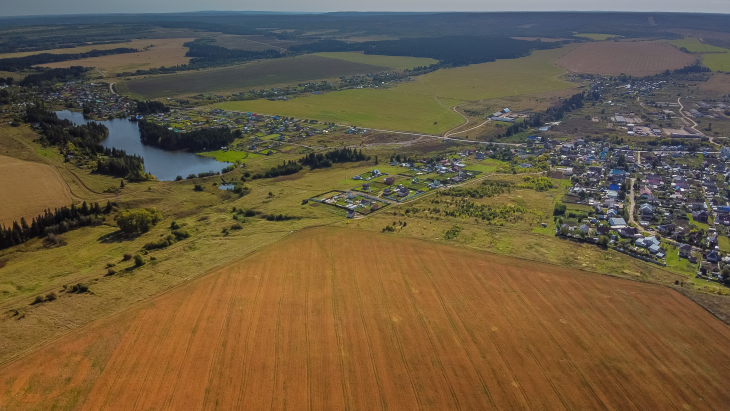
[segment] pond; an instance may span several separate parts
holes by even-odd
[[[212,158],[200,156],[184,151],[167,151],[154,147],[142,144],[137,123],[126,119],[115,119],[97,122],[105,125],[109,130],[109,136],[100,143],[106,148],[115,148],[125,150],[127,154],[135,154],[144,158],[145,172],[151,173],[160,181],[173,181],[179,175],[184,178],[191,174],[213,171],[218,172],[232,163],[220,162]],[[58,118],[69,120],[76,124],[82,124],[94,121],[84,119],[83,114],[66,110],[56,112]]]

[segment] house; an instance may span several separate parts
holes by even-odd
[[[355,211],[353,210],[347,210],[347,218],[350,219],[354,218],[355,216]]]
[[[692,212],[692,216],[693,220],[702,223],[707,223],[709,217],[707,212],[705,211],[694,211],[696,212]]]
[[[362,189],[364,190],[368,190],[370,189],[370,185],[369,183],[365,183],[364,185],[363,183]]]
[[[387,177],[384,179],[384,183],[387,185],[391,185],[394,184],[395,180],[393,177]]]
[[[641,218],[647,220],[651,220],[653,217],[654,212],[653,207],[649,204],[644,203],[640,207],[639,212],[641,216]]]
[[[484,160],[485,158],[485,154],[482,152],[477,152],[475,155],[476,160]]]
[[[637,238],[642,237],[637,228],[633,227],[623,227],[618,230],[620,235],[623,237],[630,238]]]
[[[618,182],[622,182],[626,179],[627,173],[623,170],[615,169],[610,171],[609,177],[611,181]]]
[[[719,252],[716,250],[711,250],[707,252],[705,259],[706,260],[710,262],[714,262],[715,263],[720,261],[721,259]]]
[[[622,218],[618,218],[614,217],[609,219],[609,223],[613,229],[617,229],[622,228],[626,226],[626,221]]]
[[[610,232],[610,228],[605,226],[599,226],[596,230],[599,236],[600,235],[608,235]]]

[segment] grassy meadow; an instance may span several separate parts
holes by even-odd
[[[447,108],[459,104],[459,100],[441,99],[442,106],[435,98],[409,93],[400,92],[397,88],[382,90],[372,89],[346,90],[282,101],[257,100],[219,103],[216,107],[228,110],[288,116],[305,119],[316,119],[320,121],[363,127],[434,134],[440,134],[463,123],[462,117]]]
[[[412,69],[419,66],[427,66],[438,63],[438,61],[430,58],[407,57],[399,56],[370,55],[354,52],[325,52],[321,53],[316,53],[313,55],[324,57],[343,60],[365,64],[387,67],[397,69]]]
[[[371,89],[347,90],[283,101],[259,100],[221,103],[216,106],[227,110],[246,111],[314,119],[371,128],[441,134],[464,122],[462,117],[449,109],[466,101],[471,101],[547,92],[572,88],[574,84],[557,78],[565,71],[551,62],[568,51],[566,47],[561,49],[537,51],[526,57],[436,71],[419,77],[415,80],[389,89]]]
[[[219,92],[247,91],[251,88],[286,84],[376,72],[386,71],[385,67],[308,55],[298,57],[270,60],[223,68],[155,76],[122,82],[118,86],[119,92],[147,99],[200,93]]]
[[[723,48],[714,46],[700,42],[698,38],[683,38],[685,39],[671,40],[669,43],[679,48],[684,48],[688,51],[692,53],[714,53],[718,52],[723,53],[727,52],[728,50]]]

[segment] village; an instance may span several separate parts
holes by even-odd
[[[563,201],[567,208],[556,209],[556,235],[580,239],[604,246],[662,265],[672,265],[683,268],[694,267],[697,277],[722,283],[730,278],[730,240],[727,235],[730,224],[730,207],[728,201],[727,180],[730,176],[726,163],[730,157],[730,149],[724,147],[720,152],[700,154],[686,151],[681,146],[663,147],[655,151],[640,151],[601,142],[587,143],[581,140],[563,144],[551,155],[558,165],[552,173],[552,177],[570,179],[571,186]]]

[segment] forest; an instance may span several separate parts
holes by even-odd
[[[291,52],[327,52],[350,51],[362,51],[366,54],[381,55],[422,57],[435,59],[445,66],[461,66],[495,61],[497,59],[511,59],[529,55],[532,50],[554,48],[562,46],[561,42],[547,43],[532,41],[517,40],[507,37],[483,36],[456,36],[452,37],[431,37],[352,43],[335,40],[322,40],[313,43],[290,47]]]
[[[97,202],[90,206],[84,201],[80,208],[73,205],[66,207],[58,208],[53,211],[47,210],[42,214],[32,219],[32,223],[28,225],[25,219],[21,218],[20,222],[13,222],[12,226],[7,228],[3,226],[0,227],[0,249],[8,248],[20,244],[24,243],[33,238],[42,237],[49,234],[61,234],[76,228],[93,225],[101,224],[104,220],[104,214],[109,214],[112,210],[112,206],[109,201],[103,210]]]
[[[228,145],[241,136],[241,130],[236,130],[232,131],[227,128],[201,129],[188,132],[180,133],[170,130],[164,126],[142,120],[138,123],[141,141],[145,144],[168,150],[178,150],[185,149],[193,151],[215,150]]]
[[[370,156],[363,154],[361,150],[347,148],[337,149],[323,154],[321,153],[310,153],[297,161],[303,165],[308,166],[312,169],[332,167],[331,166],[336,163],[341,163],[362,161],[366,161],[370,159]]]
[[[111,55],[138,52],[139,50],[131,48],[117,48],[106,50],[93,50],[84,53],[70,54],[59,54],[43,53],[21,57],[0,59],[0,71],[9,71],[11,72],[24,69],[28,69],[34,66],[39,65],[66,61],[77,60],[87,58]]]
[[[73,66],[68,68],[60,68],[44,70],[38,73],[30,74],[23,79],[20,83],[20,86],[27,87],[37,86],[46,83],[64,82],[78,80],[90,69],[80,66]]]

